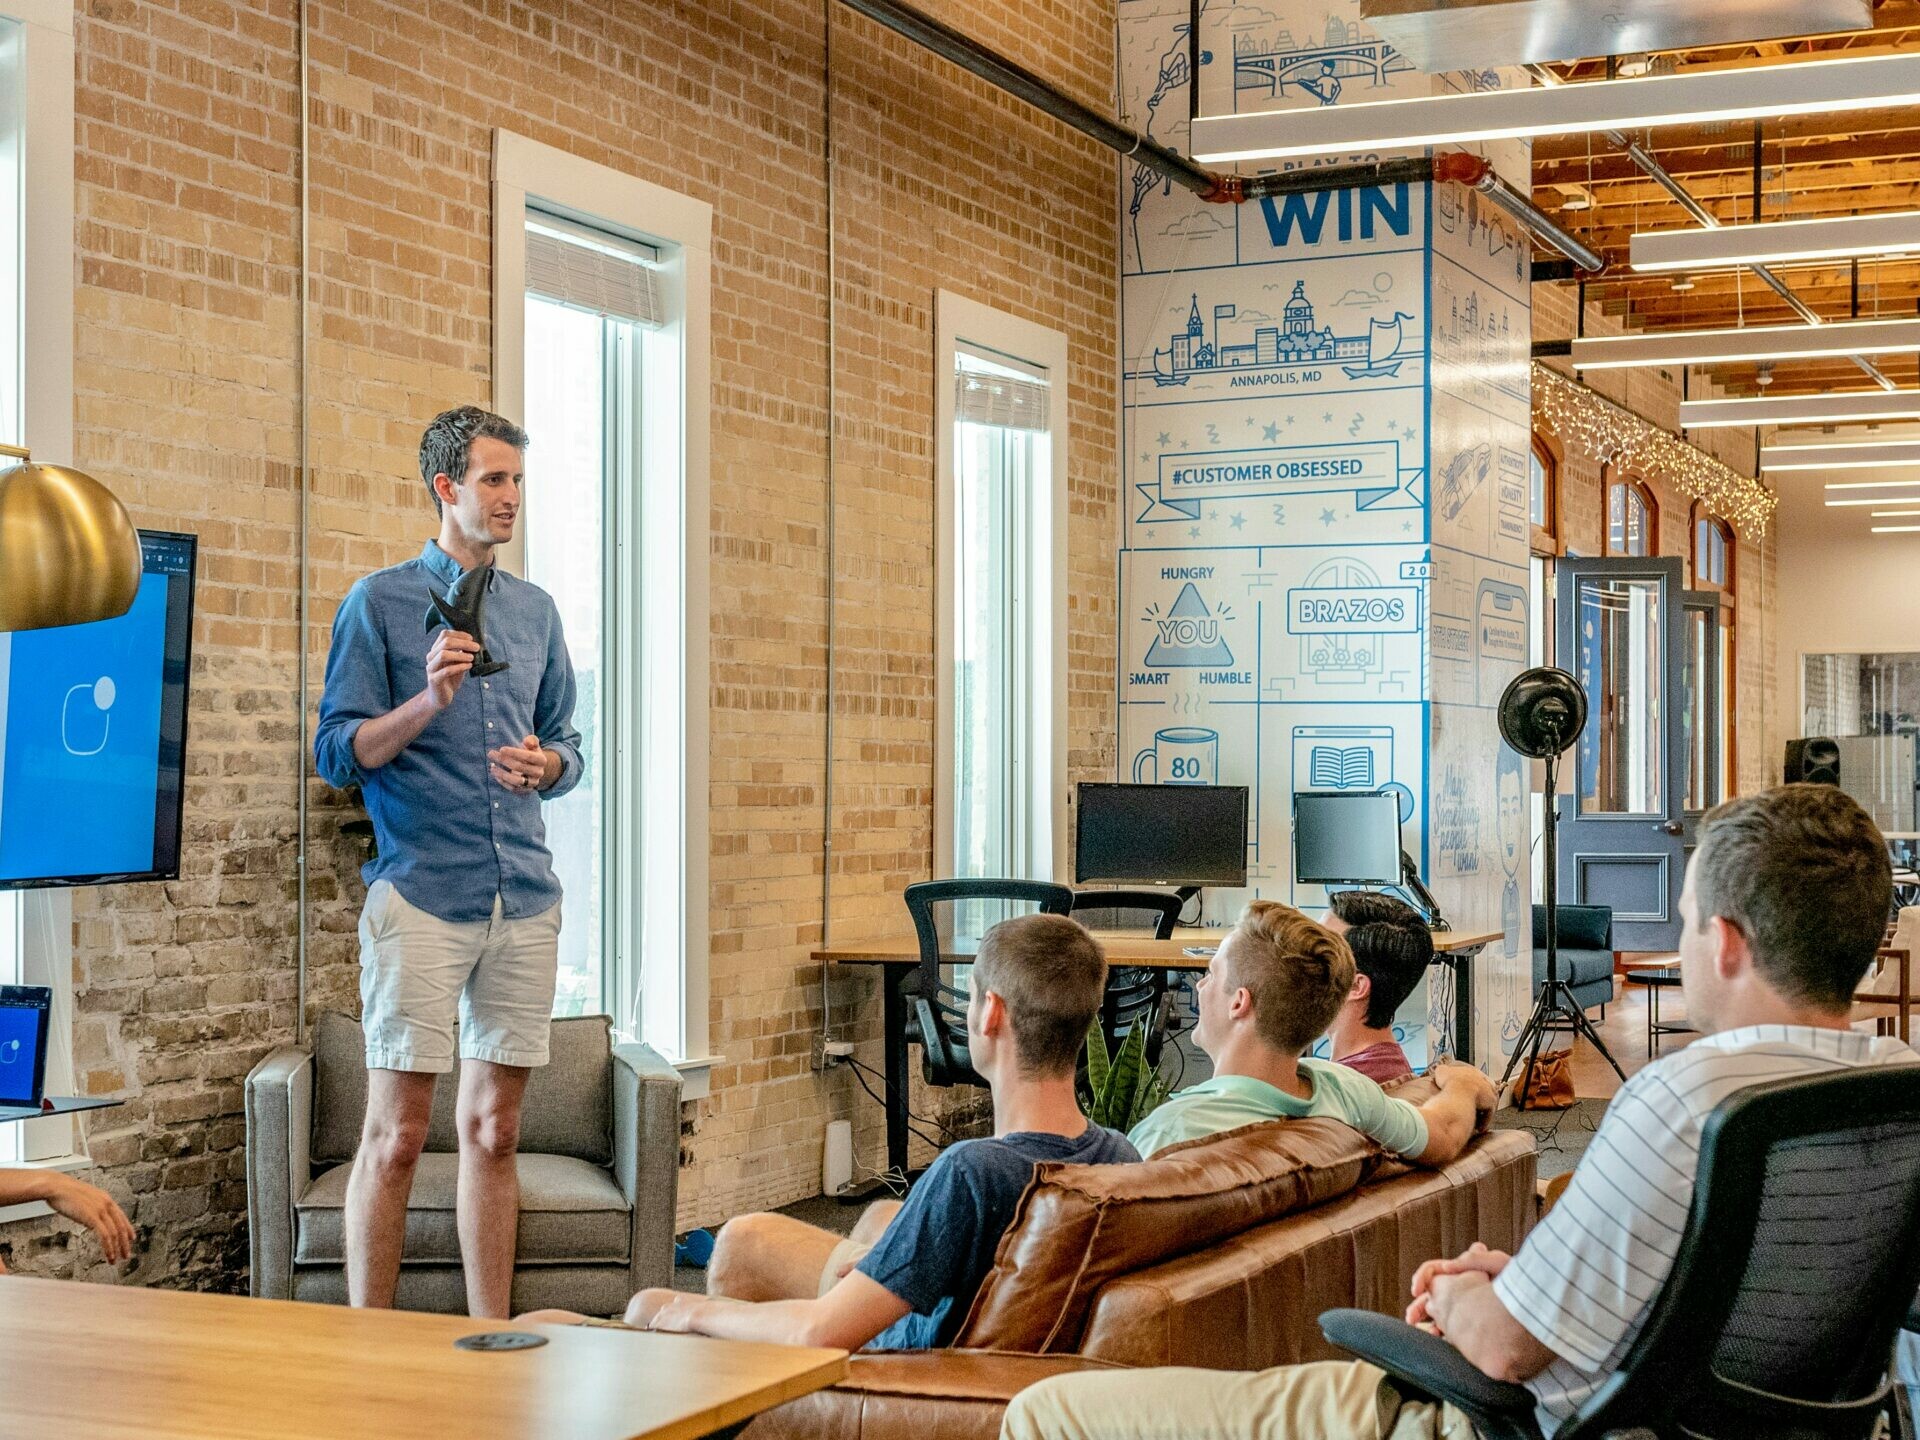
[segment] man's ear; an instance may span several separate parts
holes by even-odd
[[[1724,982],[1735,980],[1753,969],[1753,958],[1748,938],[1740,928],[1724,917],[1715,915],[1708,923],[1712,942],[1712,958],[1717,976]]]
[[[1251,990],[1243,986],[1235,989],[1229,998],[1228,1005],[1229,1016],[1236,1019],[1251,1014],[1254,1004]]]
[[[434,476],[432,488],[437,498],[445,505],[457,504],[456,482],[444,472],[439,472]]]
[[[979,1008],[979,1030],[982,1035],[997,1037],[1005,1033],[1007,1022],[1007,1012],[1004,1000],[997,992],[986,990],[980,995]]]
[[[1355,979],[1347,997],[1350,1001],[1365,1002],[1370,998],[1371,986],[1371,978],[1364,973],[1356,971]]]

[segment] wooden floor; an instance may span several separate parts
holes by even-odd
[[[1604,1021],[1596,1010],[1588,1013],[1620,1068],[1629,1078],[1649,1061],[1646,1027],[1648,1014],[1647,989],[1626,982],[1624,976],[1616,976],[1616,1000],[1607,1006]],[[1583,1098],[1610,1098],[1623,1083],[1590,1044],[1583,1040],[1575,1044],[1573,1062],[1576,1094]],[[1677,987],[1664,989],[1660,996],[1660,1016],[1662,1023],[1685,1020],[1685,1005]],[[1673,1053],[1695,1038],[1687,1033],[1660,1036],[1656,1057]]]

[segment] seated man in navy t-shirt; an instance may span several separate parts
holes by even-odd
[[[1065,917],[1034,915],[1002,922],[985,935],[971,970],[967,1026],[971,1064],[992,1086],[995,1137],[959,1142],[939,1155],[897,1210],[875,1208],[850,1240],[782,1216],[747,1216],[723,1229],[710,1277],[711,1288],[733,1292],[702,1297],[653,1288],[635,1295],[625,1315],[630,1326],[744,1340],[837,1347],[915,1349],[947,1345],[955,1337],[1037,1162],[1116,1163],[1140,1158],[1125,1137],[1086,1121],[1075,1098],[1075,1063],[1104,994],[1105,955],[1088,931]]]

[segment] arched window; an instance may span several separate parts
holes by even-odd
[[[1606,488],[1606,538],[1605,553],[1609,556],[1643,557],[1658,553],[1658,505],[1651,491],[1642,481],[1629,477],[1610,479]]]
[[[1558,555],[1561,550],[1559,537],[1557,460],[1544,439],[1537,432],[1532,438],[1530,463],[1531,479],[1530,505],[1532,530],[1531,547],[1533,554]]]
[[[1696,500],[1690,511],[1692,583],[1694,589],[1714,590],[1731,597],[1735,589],[1735,561],[1737,553],[1737,538],[1731,525]]]

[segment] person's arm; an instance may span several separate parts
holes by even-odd
[[[1481,1268],[1434,1276],[1428,1287],[1427,1313],[1445,1339],[1473,1365],[1492,1378],[1519,1384],[1543,1372],[1557,1357],[1510,1314],[1494,1290],[1492,1277]]]
[[[636,1328],[701,1334],[721,1339],[856,1350],[910,1312],[908,1303],[856,1269],[838,1282],[827,1294],[815,1299],[754,1303],[654,1289],[640,1291],[630,1303],[624,1319]]]
[[[1438,1093],[1417,1107],[1428,1129],[1427,1147],[1412,1158],[1421,1165],[1435,1167],[1449,1163],[1462,1152],[1486,1118],[1491,1118],[1497,1097],[1491,1082],[1476,1068],[1459,1064],[1437,1066],[1432,1073],[1441,1088]]]
[[[364,782],[369,773],[393,761],[451,701],[479,649],[469,636],[444,629],[437,632],[427,655],[428,684],[422,691],[396,704],[389,684],[387,640],[363,584],[350,591],[335,618],[314,742],[316,773],[336,788]]]
[[[546,768],[538,788],[549,798],[558,798],[576,787],[583,775],[582,737],[572,723],[577,693],[574,673],[557,609],[551,621],[547,658],[535,704],[534,725],[539,747],[546,757]]]
[[[98,1237],[104,1257],[115,1265],[130,1258],[136,1239],[131,1223],[115,1201],[102,1190],[61,1172],[35,1169],[0,1169],[0,1207],[42,1201],[57,1213],[88,1227]]]

